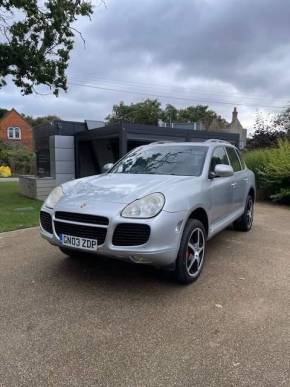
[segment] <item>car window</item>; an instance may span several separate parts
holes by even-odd
[[[226,147],[227,151],[231,165],[234,171],[235,172],[239,171],[243,168],[241,168],[241,164],[237,154],[234,148],[230,147]]]
[[[242,169],[245,169],[246,167],[246,165],[241,153],[237,148],[236,151],[240,160]]]
[[[227,155],[224,147],[217,147],[213,152],[211,160],[210,168],[210,172],[214,172],[215,166],[218,164],[224,164],[229,165],[229,163]]]
[[[138,148],[131,152],[117,163],[109,173],[146,174],[175,175],[180,176],[200,176],[202,172],[208,148],[209,147],[201,146],[169,145],[163,146],[154,145],[154,146]]]

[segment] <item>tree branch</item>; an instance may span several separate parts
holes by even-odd
[[[80,37],[83,42],[84,47],[86,48],[86,41],[81,32],[75,28],[70,26],[69,28],[71,28],[69,29],[77,33]]]

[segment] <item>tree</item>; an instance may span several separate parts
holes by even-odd
[[[106,121],[110,124],[113,124],[122,121],[124,122],[135,123],[153,125],[157,125],[159,119],[161,115],[161,104],[157,99],[153,100],[147,99],[143,102],[127,105],[122,102],[118,105],[114,105],[112,113],[106,117]]]
[[[22,114],[22,115],[29,123],[32,127],[34,127],[45,123],[50,122],[54,120],[59,120],[61,119],[57,116],[51,115],[41,117],[33,117],[28,115]]]
[[[280,130],[275,124],[277,117],[269,123],[266,122],[263,117],[258,113],[256,117],[256,121],[254,126],[255,132],[251,139],[248,139],[247,144],[247,149],[270,148],[277,147],[278,143],[280,139],[286,139],[286,133],[284,130]]]
[[[198,105],[196,106],[190,106],[183,109],[180,109],[178,115],[178,122],[197,122],[201,121],[206,125],[204,126],[209,126],[209,125],[213,119],[218,117],[216,113],[211,110],[208,110],[208,106]]]
[[[8,110],[6,109],[0,108],[0,120]]]
[[[279,140],[282,139],[286,139],[286,134],[284,131],[274,130],[268,130],[264,128],[261,128],[256,130],[252,138],[247,140],[247,149],[268,148],[272,148],[277,146]]]
[[[47,85],[57,96],[60,89],[67,90],[67,81],[65,73],[68,66],[69,56],[74,44],[75,33],[82,34],[71,25],[77,20],[78,16],[90,16],[93,10],[91,2],[82,0],[48,0],[44,2],[36,0],[0,0],[0,32],[2,36],[0,47],[0,88],[6,84],[5,78],[10,75],[15,85],[21,89],[22,94],[31,94],[37,85]]]
[[[227,124],[225,120],[221,118],[213,111],[208,109],[208,106],[198,105],[179,109],[168,103],[163,110],[161,106],[161,103],[157,100],[146,99],[144,102],[134,103],[127,105],[122,102],[118,105],[114,105],[112,113],[106,117],[106,120],[110,125],[120,121],[133,123],[157,125],[159,120],[169,124],[176,122],[177,123],[192,123],[201,121],[205,127],[208,127],[214,118],[222,121],[223,125]]]
[[[290,108],[287,108],[276,116],[273,123],[275,128],[282,130],[286,132],[290,135]]]
[[[179,117],[178,116],[178,109],[173,106],[174,105],[168,104],[167,104],[165,108],[162,112],[160,117],[162,121],[167,123],[170,124],[176,122],[178,122]]]
[[[162,121],[169,123],[175,122],[178,123],[185,123],[202,122],[206,128],[208,127],[214,118],[218,119],[217,114],[213,111],[208,109],[208,106],[200,105],[194,106],[190,106],[185,108],[177,109],[172,104],[167,104],[165,108],[162,112],[161,117]]]

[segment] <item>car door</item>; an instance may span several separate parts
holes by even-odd
[[[217,164],[224,164],[229,165],[229,160],[224,146],[217,146],[212,153],[210,165],[209,170],[209,177],[210,181],[209,183],[211,206],[210,216],[211,218],[211,223],[215,223],[220,222],[229,216],[234,211],[233,206],[233,176],[227,177],[214,177],[214,169]]]
[[[245,201],[247,193],[247,189],[248,183],[246,170],[241,161],[237,151],[234,147],[226,147],[226,149],[230,163],[234,171],[234,175],[232,184],[233,190],[233,207],[234,211],[236,211],[244,209]]]

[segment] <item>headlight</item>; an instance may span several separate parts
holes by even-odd
[[[165,196],[161,193],[152,193],[140,199],[138,199],[125,207],[122,212],[120,216],[127,218],[151,218],[159,214],[163,207],[165,203]]]
[[[63,190],[61,186],[59,186],[52,190],[52,191],[47,198],[45,202],[45,204],[47,207],[54,208],[57,203],[61,198],[64,195]]]

